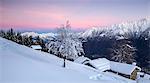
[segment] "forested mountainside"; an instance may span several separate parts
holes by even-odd
[[[83,40],[84,38],[83,47],[85,52],[85,56],[89,57],[89,58],[93,59],[101,57],[105,57],[111,60],[114,60],[120,62],[124,62],[129,63],[136,62],[137,64],[138,65],[142,67],[144,71],[148,71],[150,74],[150,22],[149,18],[145,18],[137,21],[129,22],[113,25],[109,27],[96,27],[88,30],[82,33],[80,33],[80,36]]]

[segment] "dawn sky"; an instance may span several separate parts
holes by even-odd
[[[135,20],[150,16],[150,0],[0,0],[0,24],[0,28],[5,29],[12,28],[20,30],[38,30],[42,31],[46,30],[50,30],[54,29],[69,20],[73,29],[78,30],[82,30],[87,29],[93,26],[103,26],[120,23],[125,21],[132,20],[130,21]]]

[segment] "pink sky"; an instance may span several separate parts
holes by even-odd
[[[78,13],[71,13],[64,10],[60,10],[56,8],[54,9],[56,10],[41,10],[43,9],[39,10],[41,11],[33,9],[21,10],[10,10],[6,8],[4,9],[3,10],[3,26],[7,27],[11,26],[20,27],[22,26],[27,27],[42,28],[40,27],[47,28],[52,28],[59,27],[59,25],[64,24],[68,19],[70,22],[72,27],[80,28],[80,27],[84,28],[88,28],[92,26],[104,26],[110,24],[112,24],[118,21],[117,17],[109,16],[111,15],[95,16],[85,16],[75,15]]]
[[[52,0],[48,3],[47,0],[43,0],[41,3],[41,0],[22,0],[22,2],[18,0],[12,0],[12,2],[8,0],[6,0],[1,3],[0,10],[1,16],[0,28],[9,28],[13,27],[17,29],[18,28],[25,28],[42,29],[53,29],[60,26],[60,25],[65,23],[68,19],[70,21],[71,25],[74,29],[85,29],[89,28],[93,26],[105,26],[109,25],[124,22],[122,21],[133,20],[143,18],[147,16],[148,14],[148,3],[147,5],[148,0],[144,0],[142,3],[142,0],[132,0],[138,3],[132,4],[128,4],[131,3],[130,0],[126,0],[129,2],[122,2],[118,0],[118,2],[115,1],[117,0],[111,0],[115,2],[106,3],[108,2],[108,0],[106,0],[107,2],[100,0],[101,1],[102,2],[95,2],[99,0],[93,0],[93,2],[90,0],[86,1],[88,0],[81,1],[83,0],[76,0],[79,2],[72,2],[74,1],[67,2],[67,0],[64,0],[64,2],[59,2],[59,0],[56,0],[56,2]]]

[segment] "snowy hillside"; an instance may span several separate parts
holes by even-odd
[[[8,40],[1,38],[0,39],[0,63],[0,83],[36,83],[34,82],[39,83],[64,83],[134,83],[136,82],[125,78],[110,74],[105,73],[101,73],[94,69],[90,67],[80,64],[75,63],[68,61],[67,60],[66,68],[64,68],[62,67],[63,63],[63,60],[53,55],[39,51],[34,50],[25,46],[17,44]]]
[[[20,35],[24,36],[28,36],[29,37],[30,36],[35,37],[39,36],[40,38],[44,38],[53,37],[57,34],[51,33],[44,33],[40,34],[35,32],[25,32]]]
[[[137,20],[139,21],[126,22],[119,24],[115,24],[111,26],[103,27],[93,27],[93,28],[86,31],[82,33],[80,33],[81,37],[84,38],[90,37],[103,36],[120,36],[130,33],[128,34],[132,33],[136,33],[137,35],[143,32],[144,33],[149,32],[149,36],[150,34],[150,18],[144,18],[146,19]]]

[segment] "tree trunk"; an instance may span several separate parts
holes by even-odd
[[[63,66],[65,69],[66,65],[66,55],[64,58],[64,62]]]

